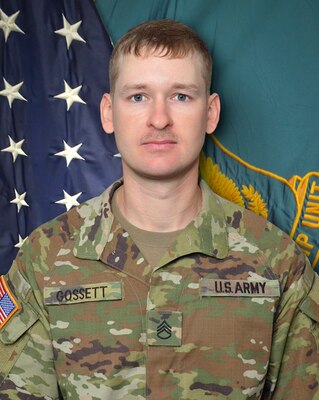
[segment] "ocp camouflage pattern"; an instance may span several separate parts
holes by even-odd
[[[110,201],[114,191],[122,182],[117,182],[103,194],[58,217],[34,231],[19,253],[5,280],[21,309],[0,330],[0,400],[32,399],[129,400],[190,400],[225,399],[302,400],[319,399],[319,281],[305,257],[287,235],[263,219],[215,195],[202,183],[203,207],[198,216],[183,230],[155,268],[151,268],[129,235],[112,216]]]

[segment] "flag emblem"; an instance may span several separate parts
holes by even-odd
[[[0,330],[9,320],[20,308],[18,304],[10,292],[4,280],[3,276],[0,276]]]

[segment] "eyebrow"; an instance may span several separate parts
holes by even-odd
[[[199,91],[199,87],[198,86],[194,84],[190,84],[176,83],[173,87],[174,90],[185,90],[194,92],[198,92]]]
[[[125,93],[129,91],[136,91],[145,90],[147,87],[147,85],[143,84],[125,84],[121,90],[121,93]]]
[[[120,91],[121,94],[126,94],[127,92],[136,91],[142,91],[147,89],[149,85],[145,84],[141,83],[142,84],[137,83],[135,84],[125,84],[121,90]],[[196,84],[175,83],[172,87],[171,89],[179,91],[179,90],[183,91],[186,90],[191,92],[198,93],[199,92],[199,88]]]

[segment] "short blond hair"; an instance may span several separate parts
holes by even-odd
[[[119,72],[119,61],[121,57],[130,54],[140,56],[148,53],[171,58],[182,58],[190,54],[198,53],[203,58],[203,75],[208,93],[210,89],[212,70],[212,59],[209,51],[205,43],[196,32],[187,26],[177,21],[167,19],[163,20],[158,20],[148,21],[137,26],[129,30],[118,42],[114,48],[110,59],[109,66],[110,92],[113,93]]]

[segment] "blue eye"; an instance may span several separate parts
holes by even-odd
[[[132,98],[133,102],[139,102],[143,101],[144,97],[142,94],[135,94],[137,95],[133,95]]]
[[[187,95],[180,93],[176,95],[177,100],[183,102],[187,101],[189,98]]]

